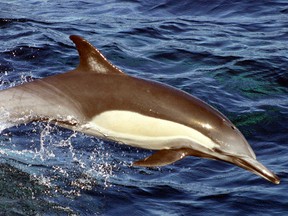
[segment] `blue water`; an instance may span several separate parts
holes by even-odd
[[[34,123],[6,129],[0,135],[0,215],[178,215],[288,215],[287,171],[288,139],[288,2],[284,0],[242,1],[220,0],[176,1],[172,0],[150,1],[66,1],[13,0],[0,3],[0,88],[5,89],[32,80],[63,72],[75,67],[78,62],[77,51],[68,37],[72,34],[81,35],[101,50],[109,60],[129,74],[163,82],[183,90],[200,98],[214,106],[230,118],[243,133],[253,148],[260,161],[276,173],[282,180],[280,185],[273,185],[257,176],[239,168],[222,162],[196,158],[188,158],[166,167],[153,169],[132,167],[131,162],[145,157],[152,152],[120,145],[66,130],[46,123]]]

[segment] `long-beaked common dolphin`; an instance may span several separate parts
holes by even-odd
[[[78,36],[73,35],[69,38],[75,43],[80,57],[80,63],[77,68],[62,74],[52,76],[37,80],[4,90],[0,91],[0,122],[7,125],[16,125],[33,121],[51,121],[65,128],[108,139],[132,146],[159,151],[146,158],[133,163],[137,166],[161,166],[173,163],[187,156],[195,156],[226,161],[248,170],[276,184],[280,184],[280,179],[263,165],[257,161],[254,152],[240,131],[222,114],[218,111],[199,99],[165,84],[129,76],[113,65],[90,43]]]

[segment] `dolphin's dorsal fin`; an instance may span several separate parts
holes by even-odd
[[[142,160],[137,161],[132,164],[135,166],[154,167],[160,166],[164,166],[175,162],[182,159],[188,155],[187,149],[183,148],[184,149],[166,149],[160,150],[148,157]]]
[[[124,75],[124,73],[119,69],[108,61],[94,46],[84,39],[82,37],[74,35],[71,35],[70,38],[75,44],[79,54],[80,63],[76,69],[74,70],[77,71],[83,71],[96,73],[107,74],[119,74]]]

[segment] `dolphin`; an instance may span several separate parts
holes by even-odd
[[[189,156],[194,156],[224,161],[238,166],[254,173],[275,184],[280,184],[280,179],[257,160],[254,152],[242,134],[230,120],[214,108],[197,98],[182,91],[162,83],[130,76],[112,64],[89,42],[78,36],[73,35],[69,38],[74,42],[78,51],[80,62],[77,68],[68,72],[36,80],[0,91],[0,123],[9,126],[36,121],[48,121],[65,128],[132,146],[157,151],[150,156],[132,163],[136,166],[154,167],[167,165]]]

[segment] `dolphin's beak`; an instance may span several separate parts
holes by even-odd
[[[232,163],[237,165],[258,175],[271,182],[275,184],[279,184],[280,182],[280,178],[273,173],[263,165],[255,159],[248,157],[236,157],[232,159]]]

